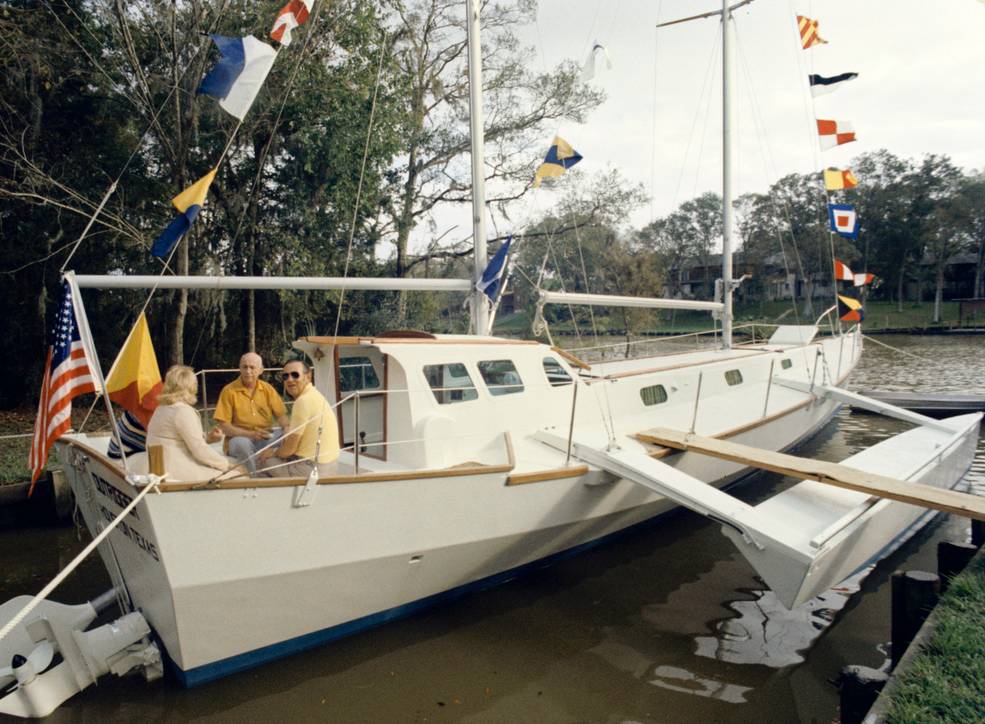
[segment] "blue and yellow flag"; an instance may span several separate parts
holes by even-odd
[[[557,177],[561,175],[569,168],[582,160],[582,156],[572,148],[570,144],[558,136],[556,136],[543,162],[536,171],[533,187],[539,187],[543,178],[548,177]]]
[[[218,169],[214,169],[172,199],[172,203],[180,213],[157,238],[152,247],[152,255],[158,258],[165,259],[170,253],[176,243],[188,230],[200,211],[205,202],[210,186]]]

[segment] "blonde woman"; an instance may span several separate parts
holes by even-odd
[[[198,382],[193,369],[187,366],[177,365],[168,369],[159,398],[159,404],[150,421],[147,432],[147,446],[159,445],[163,447],[165,468],[169,481],[201,481],[208,480],[227,470],[243,471],[206,443],[201,421],[193,406],[197,399]]]

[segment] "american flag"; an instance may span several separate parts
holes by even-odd
[[[49,349],[29,459],[32,476],[31,490],[46,465],[49,449],[54,442],[71,427],[71,400],[78,395],[96,391],[95,386],[80,337],[74,311],[71,286],[67,280],[63,284],[63,294],[52,334],[53,342]]]

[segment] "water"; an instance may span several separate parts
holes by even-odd
[[[65,703],[48,721],[268,722],[287,719],[353,722],[676,722],[684,721],[775,722],[830,722],[837,714],[837,691],[832,682],[844,664],[862,664],[878,668],[885,663],[889,636],[889,577],[895,569],[935,569],[935,545],[941,539],[966,540],[969,528],[965,520],[942,515],[876,569],[861,584],[862,595],[831,591],[812,607],[788,612],[778,605],[716,525],[684,511],[661,521],[659,525],[526,577],[408,619],[193,690],[184,690],[167,681],[146,685],[139,679],[108,679]],[[980,337],[879,337],[925,359],[901,356],[870,343],[851,387],[985,393],[985,341]],[[86,543],[69,529],[0,531],[0,600],[39,589]],[[877,416],[844,414],[801,450],[825,459],[837,460],[902,428]],[[76,602],[108,589],[108,580],[94,559],[57,591],[54,600]],[[750,501],[763,499],[792,481],[765,474],[742,487],[737,494]],[[985,439],[969,479],[985,488]]]

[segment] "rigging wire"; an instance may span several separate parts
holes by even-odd
[[[176,82],[160,105],[154,112],[144,132],[135,144],[130,155],[109,187],[102,200],[58,272],[63,273],[104,206],[138,153],[151,130],[158,124],[158,120],[180,85]],[[41,1],[62,28],[82,51],[89,60],[106,78],[114,88],[119,83],[95,60],[75,34],[66,25],[46,0]],[[183,80],[195,60],[208,44],[204,42],[192,55],[190,60],[176,80]],[[67,6],[82,26],[95,40],[96,37],[71,6]],[[213,24],[214,29],[228,6],[228,0],[224,0]],[[129,99],[129,94],[123,94]]]
[[[706,93],[710,94],[709,87],[720,41],[720,32],[714,40],[714,44],[704,76],[698,102],[692,120],[691,128],[689,132],[684,154],[673,199],[673,205],[678,205],[681,198],[681,190],[683,186],[685,171],[688,165],[688,160],[694,139],[698,121],[701,114],[700,108]]]
[[[816,130],[817,107],[815,98],[808,88],[807,95],[801,94],[803,108],[807,116],[807,122],[806,126],[809,145],[812,149],[813,167],[821,170],[821,176],[819,180],[821,195],[824,199],[824,207],[820,221],[822,230],[826,225],[826,217],[827,206],[831,201],[831,193],[827,190],[823,175],[824,165],[822,161]],[[836,307],[838,303],[837,292],[837,283],[834,277],[834,263],[835,257],[834,232],[828,231],[831,261],[829,267],[832,283],[833,301]],[[788,46],[794,49],[796,64],[803,78],[805,68],[801,60],[803,51],[798,42],[800,32],[794,32]],[[823,259],[825,254],[822,231],[817,238],[819,253],[819,258]],[[814,54],[809,54],[807,59],[808,63],[807,72],[814,72]],[[797,14],[794,10],[792,0],[788,0],[788,9],[791,17],[796,18]],[[813,5],[809,2],[809,11],[813,18]],[[839,316],[838,323],[839,331],[841,326],[841,321]]]
[[[343,274],[343,278],[347,278],[352,256],[352,252],[355,230],[357,222],[365,173],[372,136],[374,129],[374,122],[379,88],[381,83],[383,63],[387,42],[387,34],[384,33],[381,43],[376,79],[370,111],[364,148],[351,224],[350,228]],[[343,287],[339,292],[339,297],[334,332],[334,336],[338,336],[344,300],[345,288]]]
[[[650,221],[654,222],[655,218],[656,177],[657,129],[657,108],[659,69],[659,41],[660,33],[659,24],[663,0],[658,0],[656,17],[657,25],[654,29],[654,63],[651,105],[650,164]]]
[[[737,55],[747,83],[753,120],[753,128],[757,136],[765,174],[776,177],[778,172],[768,137],[763,114],[742,42],[742,36],[739,32],[739,25],[736,21],[735,35]],[[774,194],[768,192],[766,195],[769,199],[775,217],[785,216],[791,238],[791,243],[795,252],[801,275],[803,275],[803,266],[792,230],[792,220],[787,199],[783,198],[783,211],[782,215]],[[783,241],[782,231],[777,227],[776,236],[779,244],[787,282],[790,278],[790,267]],[[796,300],[796,288],[791,290],[792,309],[796,323],[800,326],[800,317]]]

